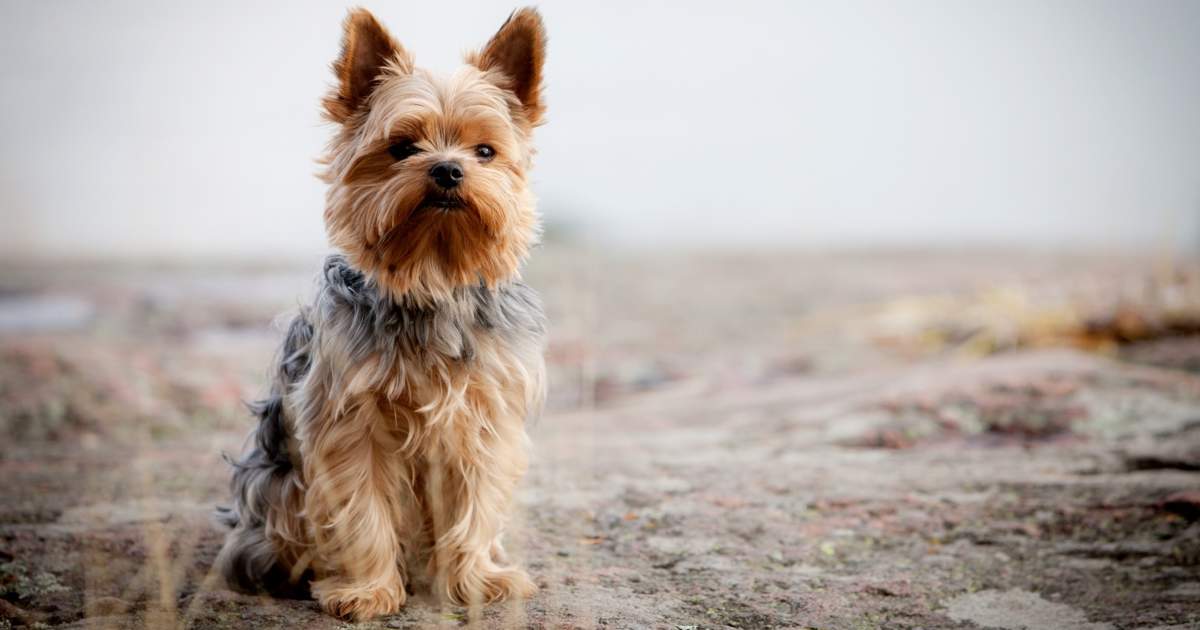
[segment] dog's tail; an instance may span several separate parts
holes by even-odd
[[[233,506],[218,508],[217,520],[231,529],[216,562],[216,568],[231,588],[248,593],[266,592],[276,596],[307,597],[310,574],[307,570],[307,537],[299,515],[303,507],[303,485],[288,448],[290,439],[283,396],[308,370],[312,328],[302,312],[291,324],[285,339],[269,398],[249,406],[260,421],[253,433],[251,446],[239,461],[230,461],[233,468],[232,485]]]

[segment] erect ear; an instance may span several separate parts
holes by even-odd
[[[340,56],[332,65],[338,84],[324,100],[324,107],[330,120],[343,124],[366,100],[376,85],[376,80],[389,64],[402,72],[412,72],[412,61],[406,51],[366,9],[357,8],[350,11],[344,22],[344,31]]]
[[[535,9],[526,7],[515,11],[480,52],[468,57],[468,62],[485,71],[497,71],[501,74],[500,81],[502,86],[512,91],[522,104],[526,118],[532,124],[538,124],[544,111],[541,94],[542,72],[546,41],[545,31],[540,15]]]

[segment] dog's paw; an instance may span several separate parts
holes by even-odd
[[[471,573],[453,577],[447,588],[447,593],[451,601],[460,605],[470,605],[474,603],[489,603],[512,599],[528,599],[538,591],[537,587],[523,570],[515,568],[482,570]]]
[[[313,594],[325,612],[333,616],[354,621],[361,621],[397,612],[404,606],[407,594],[398,580],[393,584],[385,586],[367,585],[344,581],[337,578],[327,578],[313,583]]]

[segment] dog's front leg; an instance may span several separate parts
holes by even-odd
[[[404,604],[406,596],[399,564],[402,560],[397,533],[399,527],[401,492],[394,438],[373,399],[355,400],[339,414],[309,431],[301,445],[306,484],[305,511],[312,526],[316,552],[317,579],[311,590],[326,612],[357,621],[395,612]]]
[[[521,568],[505,565],[500,540],[508,514],[513,491],[526,467],[526,441],[521,418],[511,418],[489,423],[485,430],[478,427],[479,418],[465,418],[459,430],[451,432],[454,438],[443,442],[430,454],[427,502],[432,513],[436,539],[433,557],[436,587],[442,596],[457,604],[472,605],[512,598],[526,598],[534,594],[536,587]]]

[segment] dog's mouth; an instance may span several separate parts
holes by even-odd
[[[456,211],[465,209],[465,204],[461,198],[456,195],[441,193],[431,193],[426,195],[419,206],[419,210],[433,210],[445,212]]]

